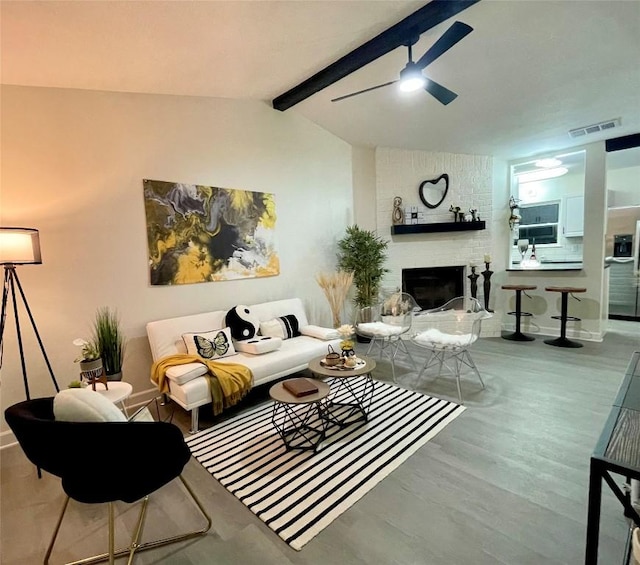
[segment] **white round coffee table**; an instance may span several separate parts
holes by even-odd
[[[99,393],[115,404],[119,404],[124,413],[128,418],[128,414],[126,406],[124,402],[132,393],[132,385],[126,382],[120,381],[107,381],[108,390],[103,383],[96,383],[95,391]]]

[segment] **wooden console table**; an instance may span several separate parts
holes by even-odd
[[[625,509],[625,516],[632,519],[640,527],[640,517],[631,504],[629,495],[623,492],[613,479],[611,473],[622,475],[630,479],[640,480],[640,351],[635,351],[632,357],[623,381],[590,461],[590,471],[585,565],[595,565],[598,561],[598,553],[602,484],[603,478]]]

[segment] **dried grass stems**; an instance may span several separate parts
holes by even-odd
[[[332,273],[320,273],[316,276],[316,280],[323,291],[329,303],[332,314],[333,322],[333,326],[337,328],[341,323],[340,317],[343,305],[349,290],[353,282],[354,272],[339,271]]]

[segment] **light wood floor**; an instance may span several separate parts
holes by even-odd
[[[582,350],[559,349],[545,345],[540,338],[530,343],[515,343],[496,338],[479,340],[472,354],[485,380],[485,391],[471,377],[462,383],[467,410],[443,431],[298,552],[293,551],[192,459],[184,472],[213,518],[213,530],[204,538],[140,554],[135,563],[243,565],[296,564],[473,565],[577,564],[583,562],[589,458],[633,351],[640,349],[640,324],[616,322],[603,343],[586,343]],[[64,497],[58,479],[47,474],[40,481],[19,448],[8,448],[1,453],[1,564],[19,565],[40,563]],[[71,503],[53,560],[54,564],[106,550],[106,506]],[[174,482],[152,496],[146,534],[165,536],[197,526],[197,514],[183,496],[182,486]],[[603,504],[600,562],[605,565],[622,563],[627,526],[617,502],[607,491]],[[420,391],[456,401],[456,387],[452,378],[424,379]],[[128,505],[118,505],[118,539],[124,543],[138,513]],[[412,386],[418,373],[405,365],[398,372],[401,385]],[[390,380],[390,369],[386,363],[380,363],[375,378]],[[174,421],[186,431],[188,416],[178,409]],[[127,481],[126,477],[104,477],[95,469],[96,481],[110,480]],[[200,418],[205,426],[213,421],[204,410]],[[251,401],[259,401],[265,394],[256,393]],[[422,353],[412,348],[417,360]]]

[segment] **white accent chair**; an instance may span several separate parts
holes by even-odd
[[[371,340],[366,355],[370,354],[377,348],[379,358],[387,357],[391,364],[393,381],[396,382],[395,369],[395,361],[399,352],[407,356],[415,369],[415,363],[403,339],[403,335],[411,330],[413,314],[421,309],[411,295],[403,292],[396,292],[386,298],[377,306],[364,308],[359,311],[355,326],[356,334]]]
[[[421,328],[428,327],[411,338],[413,344],[428,351],[427,357],[416,381],[417,388],[425,371],[438,364],[438,378],[444,366],[455,376],[459,401],[463,404],[460,379],[463,366],[471,368],[478,378],[484,389],[484,383],[478,370],[469,352],[469,348],[479,339],[482,320],[492,317],[484,308],[476,298],[457,297],[438,308],[424,311],[419,314],[419,323]]]

